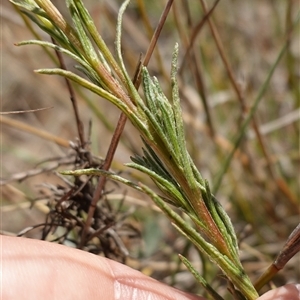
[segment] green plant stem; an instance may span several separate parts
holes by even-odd
[[[183,256],[179,254],[179,257],[182,262],[194,276],[196,279],[215,300],[224,300],[220,295],[215,292],[215,291],[206,281],[193,267],[189,261]]]
[[[72,27],[68,24],[60,13],[50,0],[35,0],[36,3],[46,12],[48,17],[52,20],[54,24],[60,28],[66,35],[75,46],[82,51],[83,51],[82,45],[80,43],[77,36]]]
[[[117,127],[114,132],[113,137],[106,155],[105,162],[102,168],[105,170],[109,170],[116,150],[127,120],[127,117],[124,111],[123,111],[120,116]],[[130,79],[126,76],[127,74],[122,61],[121,55],[119,52],[119,59],[122,67],[124,68],[123,73],[121,71],[116,65],[115,61],[111,59],[110,52],[104,43],[101,37],[97,34],[97,30],[93,27],[91,33],[96,43],[100,48],[102,50],[104,50],[104,54],[111,63],[114,69],[118,74],[119,78],[125,83],[128,89],[130,89],[131,83]],[[84,244],[89,227],[90,227],[92,218],[95,210],[96,204],[100,198],[103,189],[106,181],[106,177],[102,176],[99,180],[95,193],[93,196],[92,203],[88,213],[88,217],[82,235],[80,245],[81,248]],[[161,19],[158,24],[158,28],[155,32],[155,38],[152,38],[143,65],[147,66],[156,44],[157,40],[162,28],[168,14],[169,8],[164,10],[162,15],[166,17]],[[136,90],[137,90],[140,84],[139,79],[139,66],[136,71],[137,75],[134,78],[135,82],[131,82]],[[125,1],[123,5],[124,8],[120,10],[118,28],[121,28],[122,15],[129,1]],[[117,51],[121,52],[120,51],[121,47],[120,43],[121,41],[121,34],[117,35]],[[120,34],[122,32],[119,30]]]

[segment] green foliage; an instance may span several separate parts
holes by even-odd
[[[230,219],[222,207],[211,192],[208,182],[204,180],[192,160],[187,149],[182,116],[178,86],[176,78],[177,68],[178,45],[176,45],[173,54],[171,73],[172,97],[171,101],[165,96],[157,79],[151,77],[146,67],[142,67],[142,81],[145,99],[143,100],[132,82],[127,72],[123,61],[121,47],[121,26],[123,14],[129,1],[125,1],[119,12],[116,40],[116,60],[97,31],[96,26],[81,0],[66,0],[74,25],[68,24],[49,0],[30,1],[23,1],[10,1],[24,9],[25,14],[43,30],[49,34],[58,44],[34,40],[19,43],[19,45],[28,45],[32,44],[54,49],[72,58],[78,65],[77,67],[88,79],[62,69],[39,69],[37,73],[52,75],[59,75],[67,78],[109,101],[120,109],[138,130],[142,138],[144,145],[142,156],[135,155],[127,166],[147,174],[155,183],[162,193],[158,195],[148,187],[142,184],[137,184],[112,173],[97,169],[88,169],[62,172],[62,174],[78,176],[83,175],[106,176],[132,187],[150,196],[156,204],[170,219],[175,227],[203,253],[222,270],[228,279],[243,295],[245,299],[256,299],[258,295],[250,280],[244,270],[239,258],[239,251],[236,235]],[[180,258],[198,280],[212,295],[216,300],[220,298],[184,257]],[[242,131],[235,145],[237,147],[268,83],[269,77],[255,103],[252,113],[242,126]],[[178,209],[190,218],[194,225],[192,226],[178,213]],[[216,185],[215,189],[219,188],[220,178]],[[273,65],[271,76],[277,64]],[[285,47],[279,56],[278,62],[284,51]],[[229,165],[231,155],[225,168]]]

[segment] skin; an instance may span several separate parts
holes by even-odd
[[[63,246],[47,242],[22,238],[0,236],[0,246],[2,277],[0,284],[0,299],[42,299],[46,300],[75,299],[140,300],[177,300],[206,300],[202,297],[188,294],[167,286],[128,267],[108,259]],[[287,285],[278,289],[270,291],[259,298],[259,300],[299,300],[300,285]]]

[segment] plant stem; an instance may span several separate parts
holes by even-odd
[[[118,145],[127,120],[126,115],[122,112],[119,118],[117,126],[115,130],[106,155],[105,161],[101,169],[108,171],[110,167],[116,150]],[[99,178],[97,186],[88,212],[88,216],[84,227],[82,233],[81,240],[77,248],[81,249],[85,245],[86,241],[87,234],[91,225],[93,216],[96,208],[96,205],[101,196],[101,193],[104,187],[107,177],[103,176]],[[144,66],[147,66],[149,62],[162,29],[171,6],[174,0],[169,0],[166,6],[158,23],[157,27],[151,40],[143,63]],[[136,74],[133,83],[137,90],[141,82],[139,78],[140,71],[140,66],[138,66],[136,70]]]

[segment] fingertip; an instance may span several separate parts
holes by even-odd
[[[106,261],[110,266],[111,273],[113,274],[114,280],[115,299],[129,300],[130,299],[149,299],[164,300],[168,299],[173,300],[206,300],[199,296],[194,295],[183,292],[158,281],[126,266],[120,264],[114,261],[108,260]]]
[[[300,284],[288,284],[284,286],[270,291],[269,291],[260,297],[258,300],[300,300]]]

